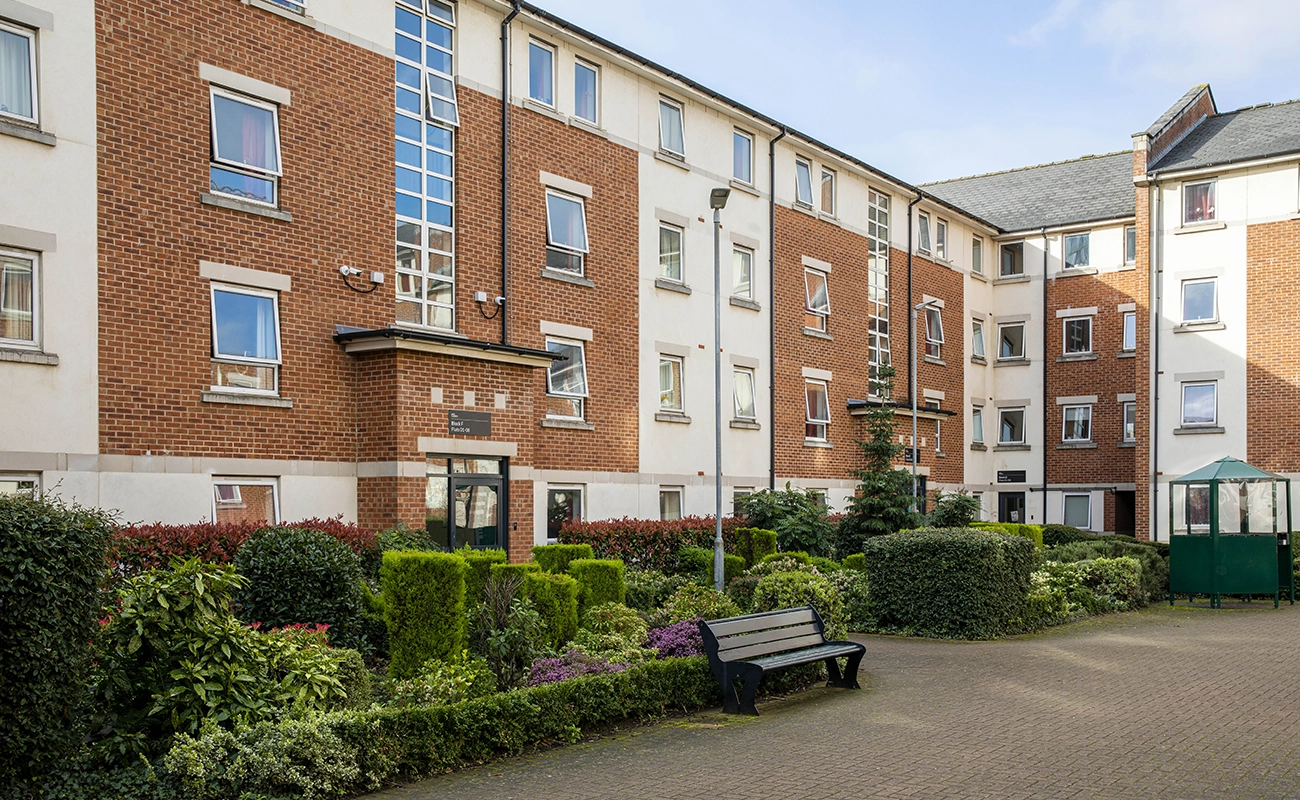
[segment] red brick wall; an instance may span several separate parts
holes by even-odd
[[[1139,539],[1151,539],[1152,472],[1150,447],[1152,423],[1151,405],[1153,376],[1151,372],[1152,318],[1150,304],[1150,230],[1151,226],[1149,189],[1144,186],[1135,186],[1136,266],[1131,293],[1136,305],[1137,320],[1136,341],[1137,349],[1133,367],[1137,398],[1136,415],[1136,447],[1134,452],[1135,510],[1135,532]],[[1144,176],[1148,152],[1135,148],[1133,170],[1134,177]]]
[[[1152,141],[1150,152],[1158,157],[1204,117],[1216,113],[1209,92],[1207,91],[1191,104],[1163,131]]]
[[[1251,225],[1247,229],[1247,414],[1247,457],[1251,464],[1266,470],[1281,472],[1300,472],[1300,430],[1294,422],[1295,409],[1300,405],[1300,358],[1295,354],[1293,325],[1284,324],[1296,317],[1295,276],[1300,265],[1300,221],[1288,221]]]

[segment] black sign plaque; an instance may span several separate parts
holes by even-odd
[[[491,414],[482,412],[450,410],[448,414],[448,431],[450,435],[473,436],[491,436]]]
[[[904,463],[906,464],[919,463],[919,450],[916,448],[905,448],[903,452]]]
[[[997,473],[997,483],[1024,483],[1026,480],[1026,470],[999,470]]]

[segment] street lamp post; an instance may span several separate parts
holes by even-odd
[[[710,194],[710,206],[713,211],[714,278],[714,312],[715,322],[714,339],[715,383],[715,507],[714,574],[715,589],[720,592],[724,590],[724,558],[722,528],[722,506],[723,498],[722,475],[722,381],[720,332],[721,328],[720,277],[720,211],[726,205],[730,192],[730,188],[713,188]]]
[[[912,465],[912,482],[913,512],[918,508],[918,490],[917,467],[919,459],[918,437],[917,364],[917,343],[913,342],[911,353],[910,388],[912,420],[912,428],[911,447],[909,455]],[[931,299],[916,305],[912,310],[913,331],[920,332],[918,320],[920,311],[928,308],[939,301]]]

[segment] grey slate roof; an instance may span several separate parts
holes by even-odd
[[[1277,104],[1258,106],[1208,117],[1191,130],[1185,137],[1148,168],[1152,173],[1208,167],[1281,155],[1300,151],[1300,99]]]
[[[1132,216],[1135,212],[1135,192],[1132,180],[1132,152],[1124,151],[1115,153],[921,185],[922,191],[989,221],[1008,232]]]

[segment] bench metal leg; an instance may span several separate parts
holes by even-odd
[[[748,715],[757,716],[758,712],[755,705],[756,693],[764,673],[762,669],[747,664],[742,671],[743,688],[740,700],[739,713]]]
[[[740,707],[734,683],[738,676],[735,669],[729,664],[723,666],[720,680],[724,702],[723,707],[723,713],[736,714],[741,713]]]
[[[847,657],[845,668],[842,673],[835,658],[827,659],[826,663],[830,679],[826,686],[850,689],[861,689],[856,677],[864,653],[858,652]]]

